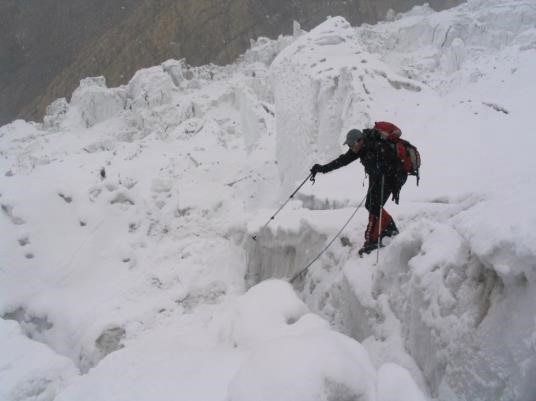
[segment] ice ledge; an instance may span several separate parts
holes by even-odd
[[[433,396],[441,400],[491,399],[504,400],[530,400],[536,389],[529,372],[536,366],[534,335],[535,320],[525,319],[536,299],[536,287],[529,280],[505,283],[498,273],[477,257],[468,241],[450,226],[435,222],[422,222],[414,225],[401,234],[385,251],[379,266],[373,266],[370,260],[349,259],[344,268],[344,275],[355,296],[353,312],[347,318],[350,322],[350,331],[361,342],[371,329],[373,339],[389,342],[399,337],[403,339],[404,345],[421,369]],[[356,321],[363,322],[356,330]]]

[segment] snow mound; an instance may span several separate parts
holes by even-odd
[[[228,401],[266,400],[297,401],[319,400],[323,401],[332,400],[376,400],[375,393],[376,374],[363,347],[353,340],[335,332],[325,330],[321,330],[313,333],[304,334],[299,337],[286,338],[272,341],[255,352],[246,360],[230,383]]]
[[[249,356],[245,359],[228,385],[228,401],[255,400],[356,400],[387,401],[392,400],[394,385],[398,390],[399,400],[417,401],[425,399],[407,371],[399,365],[389,364],[381,367],[378,376],[364,347],[354,340],[330,329],[328,323],[317,316],[308,312],[308,308],[301,302],[287,282],[276,280],[267,280],[253,287],[239,299],[234,316],[230,318],[232,335],[235,345],[240,349],[251,349]],[[377,393],[380,385],[383,389]]]
[[[234,344],[241,346],[250,346],[276,338],[288,336],[299,336],[301,333],[315,329],[327,329],[329,324],[315,315],[309,314],[306,306],[297,296],[293,290],[291,285],[286,282],[278,280],[267,280],[253,287],[243,296],[239,299],[235,310],[230,316],[228,329]]]

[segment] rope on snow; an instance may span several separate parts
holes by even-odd
[[[367,197],[368,193],[357,206],[352,214],[343,226],[331,240],[313,260],[309,262],[306,266],[291,278],[289,282],[292,283],[299,277],[303,275],[309,268],[312,264],[318,260],[321,256],[332,244],[339,236],[353,218],[359,209],[361,208]]]

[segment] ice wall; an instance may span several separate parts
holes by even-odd
[[[261,230],[252,228],[244,244],[247,256],[246,286],[250,287],[266,279],[273,278],[290,279],[306,266],[321,250],[327,238],[325,234],[303,221],[298,221],[294,227],[282,226],[276,228],[272,226]]]
[[[423,222],[414,226],[394,241],[384,254],[385,258],[374,273],[370,285],[363,285],[361,269],[371,269],[359,260],[348,263],[345,269],[346,278],[357,295],[361,309],[374,310],[385,318],[379,320],[366,314],[359,316],[369,322],[376,336],[386,330],[385,317],[391,314],[398,320],[405,346],[422,370],[432,394],[442,400],[531,400],[536,391],[532,375],[535,363],[534,340],[535,320],[530,318],[530,307],[536,300],[536,284],[523,277],[510,281],[499,275],[486,258],[481,259],[459,232],[446,225],[429,222]],[[355,332],[359,341],[363,333]]]
[[[276,152],[283,192],[288,193],[297,181],[306,177],[311,166],[317,162],[325,163],[345,150],[342,146],[347,131],[352,128],[365,128],[373,125],[375,119],[394,119],[397,114],[393,105],[398,103],[417,102],[415,95],[425,89],[417,83],[396,75],[376,56],[366,51],[356,31],[341,16],[329,19],[311,31],[300,36],[291,44],[281,51],[270,67],[275,105],[277,143]]]
[[[486,65],[479,65],[483,57],[510,46],[519,47],[523,52],[536,47],[535,37],[536,33],[533,22],[536,17],[536,10],[531,2],[519,1],[479,0],[469,1],[443,13],[434,13],[428,6],[416,7],[409,13],[391,23],[381,23],[375,26],[364,26],[360,28],[360,35],[367,50],[378,55],[401,74],[432,86],[437,89],[446,90],[461,84],[465,81],[474,82],[484,78]],[[501,63],[501,59],[492,57],[492,62]]]

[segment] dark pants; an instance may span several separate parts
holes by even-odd
[[[382,176],[376,177],[369,176],[369,184],[365,206],[369,213],[369,220],[365,234],[365,245],[372,243],[377,243],[379,236],[383,237],[385,231],[389,226],[396,227],[392,218],[388,212],[384,209],[381,213],[381,223],[380,220],[380,211],[394,191],[400,190],[395,176],[385,176],[383,183],[383,191],[382,188]]]
[[[383,193],[383,198],[382,195],[382,176],[374,176],[376,177],[369,176],[369,183],[366,202],[365,207],[369,212],[371,214],[379,218],[381,208],[387,201],[397,187],[396,180],[394,176],[385,176],[384,182]]]

